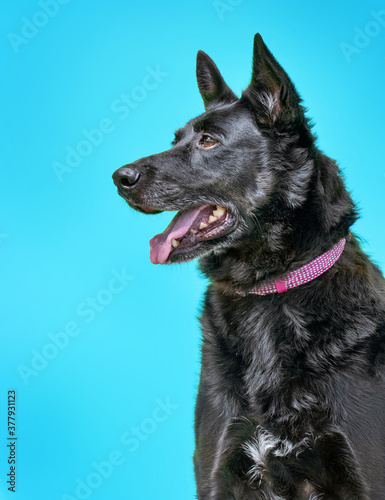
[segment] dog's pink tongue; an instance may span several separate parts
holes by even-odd
[[[150,259],[153,264],[164,264],[166,261],[171,251],[172,247],[171,241],[181,237],[187,232],[197,217],[202,209],[202,207],[197,208],[181,213],[180,212],[174,217],[169,225],[164,232],[153,237],[150,241]]]

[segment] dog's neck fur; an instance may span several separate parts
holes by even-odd
[[[282,206],[275,200],[256,210],[257,223],[254,231],[247,240],[242,241],[239,246],[205,255],[200,261],[200,270],[211,280],[215,287],[227,294],[234,294],[234,289],[240,289],[246,293],[266,280],[270,280],[299,268],[329,249],[341,238],[346,237],[350,227],[357,218],[357,212],[335,162],[316,149],[313,158],[306,160],[312,163],[312,170],[307,189],[305,200],[301,206],[293,208],[288,204]]]

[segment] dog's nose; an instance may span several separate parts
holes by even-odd
[[[125,191],[134,187],[138,182],[141,175],[139,170],[136,166],[132,165],[127,167],[122,167],[115,171],[112,177],[115,184],[120,190]]]

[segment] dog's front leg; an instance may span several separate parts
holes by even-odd
[[[211,449],[204,444],[203,434],[198,438],[199,444],[196,449],[194,457],[195,469],[197,485],[197,495],[199,500],[255,500],[265,498],[257,496],[254,488],[250,488],[247,481],[247,472],[250,468],[252,464],[241,448],[241,443],[235,442],[233,438],[229,436],[229,429],[233,427],[230,421],[224,428],[221,436]]]
[[[197,400],[195,414],[195,440],[196,444],[194,456],[194,467],[197,486],[197,496],[199,500],[212,500],[221,498],[223,500],[234,500],[233,496],[225,496],[225,492],[222,483],[222,476],[223,462],[228,448],[229,430],[231,423],[231,418],[220,413],[207,395],[207,389],[202,379],[202,373]]]
[[[305,451],[302,457],[302,461],[314,464],[318,462],[322,466],[309,468],[308,474],[316,484],[322,484],[323,499],[328,500],[368,500],[367,488],[360,473],[355,459],[351,449],[345,436],[337,431],[331,431],[316,437],[314,443],[312,451]]]
[[[243,445],[248,436],[253,434],[257,424],[250,419],[236,415],[230,416],[228,412],[232,405],[222,406],[222,412],[216,410],[211,399],[207,397],[206,389],[201,381],[197,400],[195,425],[196,441],[196,448],[194,456],[195,471],[197,486],[197,495],[199,500],[258,500],[274,498],[269,496],[263,496],[256,484],[250,485],[247,474],[253,464],[251,460],[244,451]]]

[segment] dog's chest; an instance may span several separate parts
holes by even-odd
[[[312,335],[310,328],[309,314],[282,302],[277,308],[267,301],[261,301],[260,306],[253,300],[228,302],[224,304],[222,300],[215,300],[210,303],[202,322],[204,339],[203,352],[203,371],[207,367],[212,375],[208,381],[219,403],[219,394],[223,394],[227,400],[232,399],[232,407],[239,398],[239,404],[249,406],[253,412],[278,416],[290,412],[306,411],[313,410],[316,406],[319,389],[315,380],[313,388],[309,382],[313,377],[318,360],[317,353],[310,347]]]

